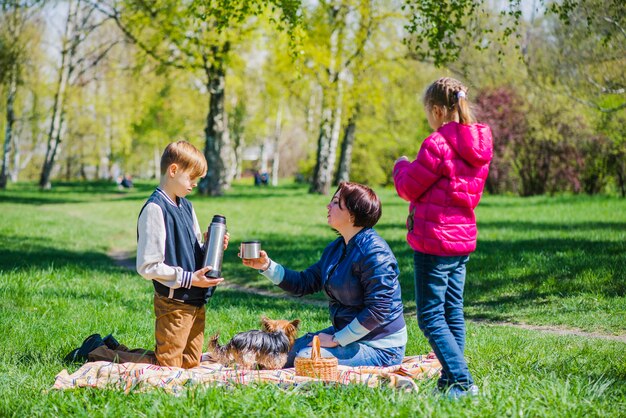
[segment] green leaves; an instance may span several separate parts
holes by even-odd
[[[462,42],[461,37],[464,32],[469,26],[469,21],[480,4],[481,0],[451,0],[447,1],[435,0],[407,0],[403,10],[409,10],[409,24],[405,27],[411,36],[406,39],[408,46],[423,60],[432,59],[437,67],[453,61],[459,56]]]
[[[259,0],[241,0],[237,1],[227,0],[193,0],[189,7],[189,11],[198,19],[204,21],[211,21],[215,23],[215,28],[220,31],[233,25],[241,23],[250,17],[261,15],[268,7],[273,13],[278,12],[280,16],[278,19],[273,19],[281,30],[285,29],[291,31],[299,22],[299,13],[301,2],[298,0],[273,0],[269,1]]]

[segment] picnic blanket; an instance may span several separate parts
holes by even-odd
[[[132,363],[116,363],[99,361],[86,363],[71,375],[67,370],[63,370],[56,376],[53,388],[61,390],[88,387],[107,389],[122,390],[127,393],[131,391],[145,391],[155,388],[160,388],[170,393],[179,394],[187,388],[199,385],[215,385],[219,386],[246,385],[253,383],[274,383],[282,387],[294,387],[321,381],[315,378],[296,376],[294,367],[276,370],[250,370],[231,368],[205,360],[197,367],[190,369],[163,367],[148,364]],[[361,384],[371,387],[387,386],[407,391],[418,391],[415,380],[438,375],[442,367],[434,355],[406,356],[401,365],[388,367],[356,367],[338,366],[338,381],[331,384]]]

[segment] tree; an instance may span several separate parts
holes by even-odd
[[[318,48],[322,46],[325,54],[316,61],[318,80],[322,89],[321,118],[319,128],[316,162],[310,192],[324,194],[329,194],[336,157],[336,151],[340,133],[343,95],[343,84],[342,75],[344,71],[344,45],[346,25],[346,19],[350,10],[349,5],[339,1],[322,2],[317,12],[318,23],[327,28],[328,32],[320,31],[326,39],[319,39]]]
[[[100,45],[96,48],[83,51],[81,47],[85,45],[87,39],[97,33],[97,29],[106,23],[106,19],[99,19],[94,17],[95,7],[79,0],[68,2],[68,11],[64,26],[64,33],[61,40],[60,62],[58,70],[50,119],[50,124],[47,136],[46,151],[38,185],[43,189],[51,188],[50,178],[63,137],[68,89],[74,83],[86,83],[84,78],[88,70],[97,65],[109,52],[115,43]]]
[[[28,58],[29,44],[27,28],[32,18],[31,8],[38,2],[34,1],[14,1],[5,0],[0,3],[0,58],[0,85],[5,84],[7,88],[6,105],[6,121],[2,160],[0,171],[0,189],[6,189],[9,167],[9,160],[12,144],[16,142],[14,127],[16,121],[15,104],[18,88],[22,81],[23,68]]]
[[[151,3],[135,0],[120,2],[100,2],[94,3],[102,12],[113,19],[124,34],[150,56],[163,64],[186,70],[203,74],[205,91],[209,96],[205,130],[205,140],[204,153],[208,163],[209,171],[199,186],[199,191],[206,195],[220,195],[229,185],[236,172],[232,146],[228,126],[228,115],[225,102],[226,92],[226,76],[230,55],[248,29],[249,18],[263,13],[268,5],[271,9],[281,13],[275,21],[281,27],[289,28],[296,24],[298,2],[287,2],[275,0],[268,3],[258,0],[233,2],[224,0],[208,1],[195,0],[185,3],[173,0]]]
[[[615,111],[626,108],[626,89],[623,70],[626,53],[626,3],[621,0],[565,0],[558,2],[539,0],[532,8],[544,7],[548,15],[557,17],[562,25],[553,25],[557,39],[554,50],[559,79],[575,98],[601,111]],[[460,55],[468,37],[473,41],[471,46],[482,50],[495,47],[501,55],[502,50],[484,35],[494,31],[476,23],[488,5],[488,0],[451,0],[442,2],[437,0],[405,0],[405,7],[410,15],[407,29],[410,35],[406,41],[420,59],[431,60],[439,67],[454,62]],[[527,41],[519,31],[522,17],[522,2],[518,0],[508,0],[500,14],[503,29],[498,39],[503,42],[513,36],[521,42],[520,49],[524,48]],[[623,98],[618,105],[605,107],[597,101],[582,97],[578,89],[583,83],[592,88],[594,95],[619,95]],[[589,69],[603,68],[598,75]],[[541,42],[551,39],[542,36]]]
[[[507,191],[514,190],[512,158],[516,157],[512,153],[513,148],[527,137],[529,128],[526,113],[527,105],[519,94],[512,88],[508,86],[502,86],[497,88],[482,91],[476,99],[477,110],[476,115],[477,119],[489,125],[493,134],[493,158],[490,165],[489,173],[486,183],[486,188],[489,193],[498,194]]]

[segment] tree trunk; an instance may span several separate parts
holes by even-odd
[[[209,109],[205,131],[205,147],[204,152],[208,165],[207,175],[199,185],[199,190],[202,195],[218,196],[223,194],[224,190],[230,186],[234,173],[235,165],[232,161],[232,152],[227,124],[227,114],[225,110],[225,69],[223,59],[230,46],[226,43],[219,52],[217,47],[212,48],[214,61],[211,65],[205,68],[208,81],[207,87],[210,94],[209,103]]]
[[[71,4],[68,13],[68,17],[66,23],[64,37],[64,42],[61,54],[61,62],[53,104],[50,127],[48,132],[46,152],[39,182],[40,189],[48,189],[51,187],[50,182],[50,178],[61,139],[61,134],[64,118],[64,106],[65,94],[71,72],[71,61],[77,44],[73,44],[77,39],[70,40],[70,36],[76,36],[76,34],[72,34],[78,11],[79,5],[79,1],[75,5]]]
[[[11,151],[11,144],[14,133],[13,129],[15,121],[14,106],[15,98],[17,91],[17,64],[14,62],[11,69],[10,80],[8,91],[6,107],[6,123],[4,144],[3,151],[2,165],[0,173],[0,189],[6,189],[9,167],[8,168],[9,155]]]
[[[235,171],[235,179],[240,180],[243,174],[243,153],[245,145],[244,135],[238,135],[234,141],[234,147]]]
[[[11,147],[12,151],[12,158],[13,162],[12,164],[12,168],[8,174],[10,181],[14,183],[18,181],[20,171],[23,167],[27,165],[31,158],[27,158],[26,162],[23,162],[21,156],[21,152],[17,135],[12,135],[12,143]],[[30,155],[32,158],[32,151]]]
[[[155,145],[153,152],[154,175],[153,179],[160,179],[161,174],[160,172],[160,168],[161,150]]]
[[[310,193],[328,194],[331,180],[330,174],[331,168],[329,164],[331,151],[332,121],[332,110],[329,105],[325,105],[322,110],[322,116],[320,124],[320,130],[318,140],[316,164],[314,171],[312,183],[310,189]],[[322,103],[327,102],[323,98]]]
[[[260,162],[259,167],[261,174],[267,173],[268,171],[268,139],[264,137],[263,142],[260,146],[259,158]]]
[[[272,186],[278,186],[278,185],[280,158],[279,146],[282,129],[282,103],[278,109],[276,117],[275,128],[273,142],[273,150],[272,177]]]
[[[330,38],[330,59],[328,71],[329,77],[329,82],[327,87],[323,89],[322,107],[316,164],[312,183],[309,191],[312,193],[328,194],[330,189],[336,158],[336,151],[341,123],[342,87],[341,77],[337,70],[340,65],[341,48],[340,27],[336,27],[333,31]]]
[[[335,184],[339,184],[340,182],[349,181],[351,168],[353,144],[354,144],[356,128],[356,123],[358,116],[359,108],[357,107],[348,122],[348,124],[345,130],[344,138],[341,149],[339,167],[335,179]]]

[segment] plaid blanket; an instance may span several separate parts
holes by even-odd
[[[320,381],[315,378],[296,376],[294,368],[274,370],[248,370],[225,367],[219,364],[203,361],[200,366],[190,369],[174,368],[135,363],[115,363],[99,361],[86,363],[71,375],[64,369],[56,376],[53,388],[61,390],[88,387],[107,389],[122,390],[127,393],[131,391],[144,391],[154,388],[160,388],[170,393],[177,394],[189,387],[200,385],[244,385],[263,382],[276,384],[282,387],[293,387]],[[440,363],[433,355],[406,356],[401,365],[388,367],[338,367],[338,381],[331,384],[361,384],[371,387],[388,386],[407,391],[417,391],[416,379],[438,375],[441,368]]]

